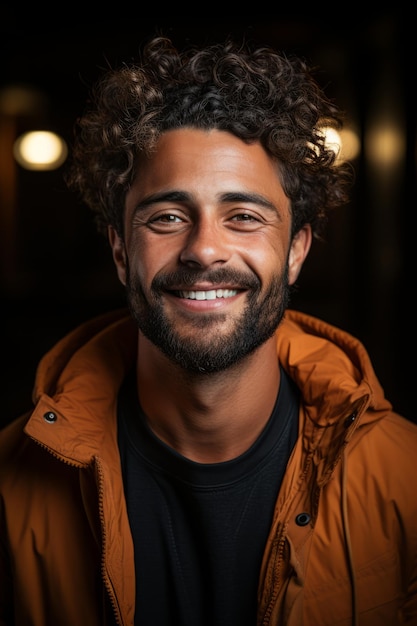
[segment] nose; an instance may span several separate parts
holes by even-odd
[[[201,267],[208,267],[220,263],[225,263],[230,258],[232,251],[228,239],[226,229],[222,229],[220,225],[214,220],[205,218],[200,220],[194,224],[188,234],[180,255],[180,259],[182,263],[195,266],[196,264]]]

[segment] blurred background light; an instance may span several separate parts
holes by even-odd
[[[356,159],[359,155],[361,147],[360,140],[358,135],[356,131],[351,128],[346,128],[341,130],[339,134],[341,142],[341,152],[340,157],[344,160],[348,160],[350,161]]]
[[[39,89],[23,84],[12,84],[0,89],[0,113],[11,116],[16,116],[33,115],[43,111],[48,107],[48,101],[46,95]]]
[[[390,120],[382,120],[371,127],[366,135],[366,149],[368,157],[373,163],[384,171],[388,170],[394,166],[402,164],[405,158],[406,148],[406,142],[404,132]]]
[[[325,139],[325,143],[337,154],[337,161],[341,162],[354,160],[359,155],[360,149],[360,141],[356,132],[351,128],[346,128],[339,131],[331,127],[323,127],[322,129]]]
[[[31,131],[23,134],[15,141],[13,148],[13,153],[16,160],[23,168],[31,170],[54,170],[61,166],[66,160],[68,153],[67,144],[60,136],[55,133],[48,131]]]

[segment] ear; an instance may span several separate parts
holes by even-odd
[[[118,277],[122,284],[126,286],[126,271],[127,259],[124,241],[113,227],[109,225],[108,228],[108,239],[112,250],[112,254],[113,258],[117,271]]]
[[[288,260],[288,270],[289,284],[291,285],[295,283],[298,277],[305,259],[307,256],[311,246],[312,240],[312,234],[311,227],[308,223],[296,233],[292,240]]]

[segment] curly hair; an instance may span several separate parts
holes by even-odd
[[[267,46],[251,48],[247,42],[240,44],[228,39],[225,43],[215,43],[199,49],[191,47],[179,52],[168,37],[157,35],[144,45],[139,62],[109,69],[93,87],[84,113],[75,123],[71,162],[66,175],[66,182],[95,213],[98,230],[105,234],[110,223],[122,237],[125,197],[137,172],[137,155],[152,151],[162,133],[169,130],[187,127],[228,131],[247,143],[258,142],[279,165],[280,182],[291,203],[292,235],[309,222],[316,238],[320,237],[329,211],[347,202],[352,170],[348,163],[336,164],[336,153],[326,145],[322,127],[342,128],[343,114],[324,93],[304,60],[278,53]]]

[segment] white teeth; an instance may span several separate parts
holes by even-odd
[[[181,291],[180,296],[187,299],[204,300],[213,300],[217,298],[228,298],[233,296],[237,294],[237,290],[227,289],[219,289],[215,290],[199,291],[193,291],[195,290],[187,291]]]

